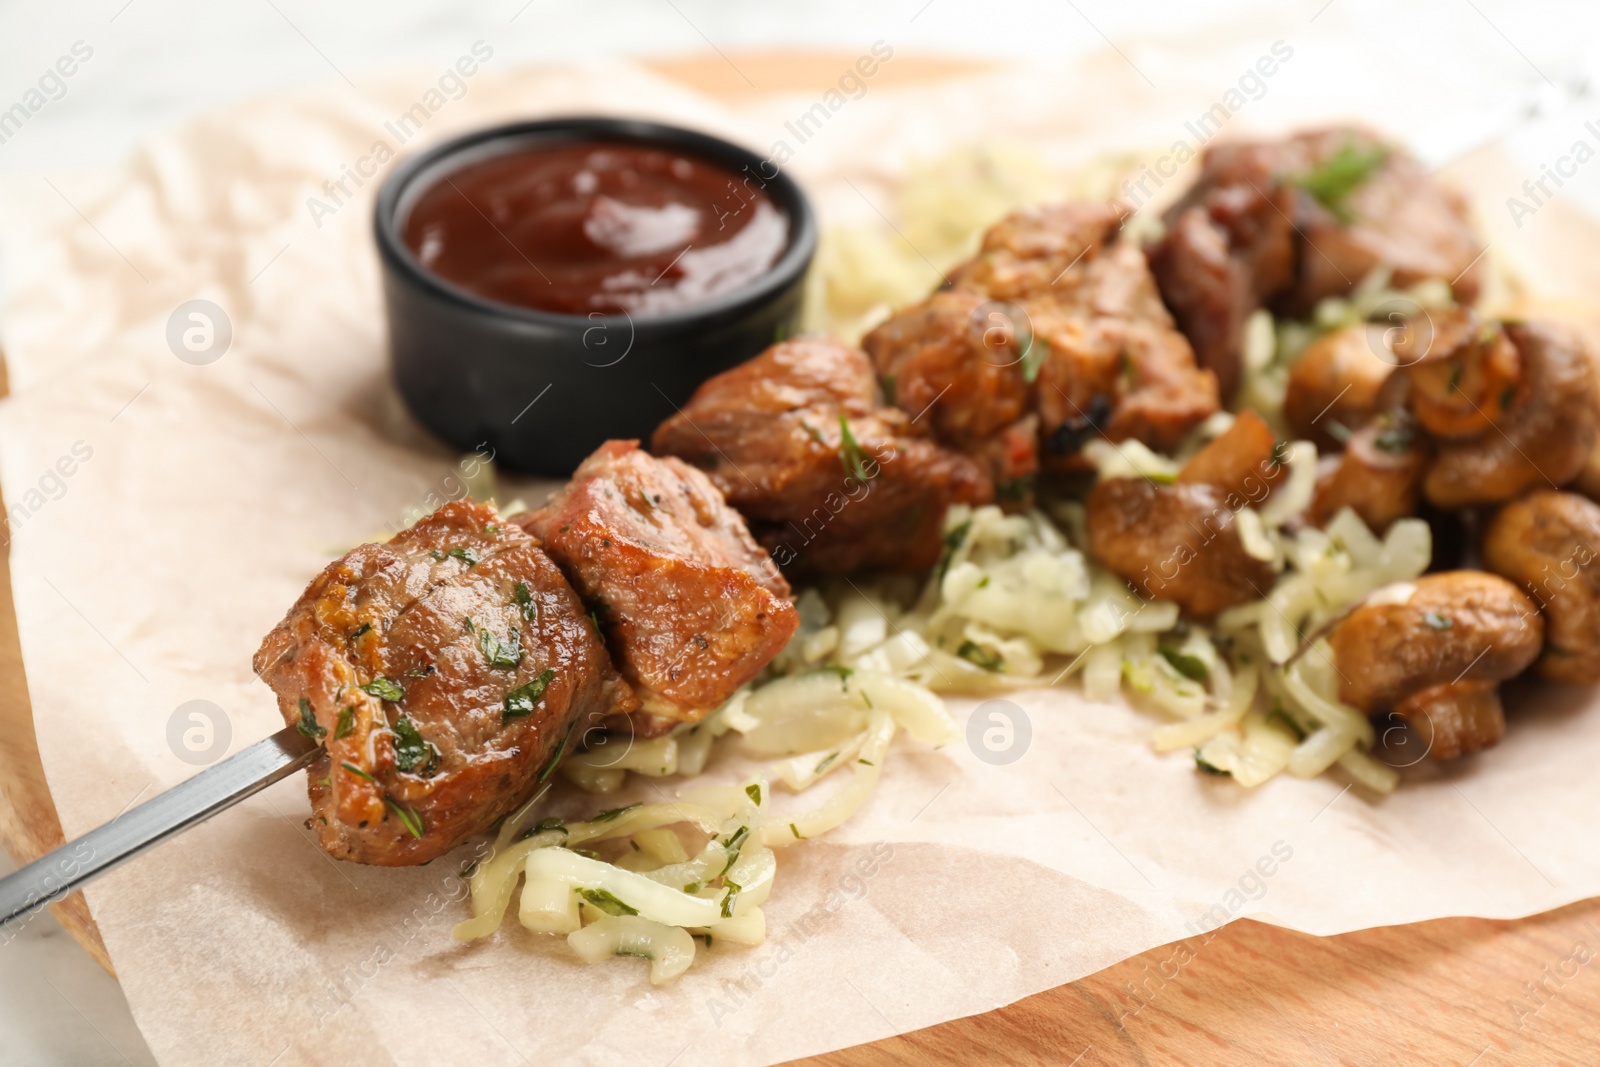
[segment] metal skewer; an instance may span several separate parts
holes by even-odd
[[[0,880],[0,928],[61,899],[104,872],[308,766],[322,747],[288,726],[61,847],[54,850]]]

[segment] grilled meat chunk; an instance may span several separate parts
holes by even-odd
[[[580,465],[570,482],[539,509],[516,520],[539,539],[595,614],[616,664],[636,692],[645,713],[667,722],[698,721],[758,674],[784,646],[799,624],[786,581],[706,474],[674,458],[658,458],[640,450],[636,441],[608,441]],[[661,722],[634,723],[642,735],[661,733]]]
[[[1206,619],[1233,605],[1267,595],[1275,578],[1271,565],[1246,553],[1224,488],[1200,482],[1161,484],[1139,477],[1103,479],[1090,494],[1087,509],[1090,549],[1108,568],[1129,582],[1141,596],[1177,602],[1188,615]]]
[[[942,550],[942,516],[951,503],[988,503],[995,495],[989,479],[972,459],[934,444],[920,425],[900,410],[886,406],[865,353],[831,340],[803,338],[774,345],[759,356],[704,383],[683,409],[658,427],[652,443],[657,452],[677,456],[703,468],[785,570],[798,573],[844,573],[863,568],[916,571],[935,565]]]
[[[285,721],[326,745],[307,775],[314,818],[308,823],[324,849],[337,858],[382,865],[422,864],[487,828],[527,799],[540,779],[584,731],[609,713],[632,711],[638,703],[616,672],[577,595],[533,540],[489,506],[463,501],[448,504],[384,544],[363,544],[323,570],[260,646],[253,667],[276,694]]]
[[[1259,505],[1287,472],[1283,451],[1264,419],[1253,411],[1244,410],[1237,415],[1228,429],[1206,444],[1185,463],[1177,477],[1178,483],[1203,483],[1211,485],[1249,505]]]
[[[1341,448],[1349,434],[1363,426],[1379,409],[1385,384],[1396,369],[1396,358],[1389,350],[1385,339],[1388,329],[1378,325],[1358,324],[1330,332],[1310,344],[1290,369],[1283,406],[1283,416],[1298,438],[1311,440],[1323,452]]]
[[[1414,158],[1365,129],[1338,127],[1301,133],[1279,140],[1222,143],[1206,150],[1198,182],[1166,214],[1167,234],[1151,251],[1152,266],[1163,294],[1203,365],[1216,371],[1227,399],[1238,380],[1243,323],[1253,309],[1266,305],[1286,314],[1305,315],[1324,297],[1344,295],[1377,268],[1390,268],[1392,285],[1404,288],[1432,278],[1451,283],[1457,301],[1472,304],[1479,294],[1482,245],[1472,231],[1464,198],[1431,178]]]
[[[1325,525],[1346,506],[1352,508],[1373,531],[1381,534],[1397,519],[1417,514],[1420,501],[1420,488],[1429,458],[1428,443],[1404,412],[1378,414],[1350,439],[1344,452],[1333,458],[1333,466],[1319,477],[1306,520],[1317,526]]]
[[[1483,538],[1484,561],[1490,570],[1518,583],[1540,606],[1546,622],[1546,640],[1536,670],[1545,677],[1576,684],[1600,683],[1600,505],[1573,493],[1541,489],[1505,506],[1491,522]]]
[[[1140,248],[1115,238],[1121,217],[1109,204],[1074,203],[1013,213],[990,230],[976,259],[952,271],[949,288],[885,321],[862,341],[901,409],[922,418],[925,411],[936,436],[947,445],[977,456],[987,456],[995,435],[1014,430],[1029,411],[1038,414],[1039,460],[1047,468],[1080,469],[1077,452],[1088,438],[1103,434],[1114,441],[1135,438],[1155,448],[1168,448],[1218,408],[1214,377],[1196,367],[1193,352],[1165,309]],[[990,473],[999,487],[1004,476],[990,464]]]

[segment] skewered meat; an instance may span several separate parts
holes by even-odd
[[[364,544],[326,567],[263,642],[254,659],[255,670],[276,693],[284,720],[327,746],[307,774],[313,817],[308,824],[327,851],[338,858],[383,865],[420,864],[442,854],[520,805],[581,733],[607,714],[631,712],[639,704],[613,667],[586,611],[553,563],[521,529],[501,518],[492,505],[451,502],[383,544]]]
[[[1243,323],[1252,309],[1266,305],[1293,316],[1308,314],[1320,299],[1346,294],[1378,267],[1390,268],[1392,285],[1404,288],[1432,278],[1449,282],[1459,303],[1474,303],[1479,293],[1481,244],[1471,230],[1465,200],[1430,177],[1413,157],[1364,129],[1343,127],[1305,132],[1281,140],[1223,143],[1206,150],[1197,184],[1166,214],[1167,234],[1152,251],[1152,265],[1164,296],[1204,366],[1216,370],[1227,398],[1238,379]]]
[[[1448,759],[1498,742],[1504,726],[1496,685],[1523,672],[1539,654],[1545,628],[1536,606],[1512,582],[1480,571],[1462,570],[1427,575],[1360,606],[1337,625],[1329,639],[1341,677],[1340,699],[1369,714],[1393,711],[1408,719],[1436,758]]]
[[[1359,324],[1332,331],[1310,344],[1290,369],[1283,407],[1284,418],[1298,438],[1311,440],[1322,452],[1343,447],[1345,437],[1363,426],[1379,410],[1381,391],[1398,364],[1386,345],[1387,328],[1379,325]]]
[[[767,555],[754,541],[744,523],[705,474],[672,457],[657,458],[639,450],[636,441],[609,441],[579,465],[571,481],[541,508],[515,520],[540,540],[594,614],[614,660],[652,719],[633,724],[640,735],[653,736],[678,721],[696,722],[757,675],[784,646],[798,625],[798,614],[788,599],[789,587]]]
[[[1092,553],[1145,597],[1175,601],[1189,615],[1207,619],[1228,607],[1264,596],[1274,583],[1271,565],[1246,553],[1240,537],[1237,516],[1229,509],[1224,489],[1204,483],[1161,484],[1139,477],[1102,479],[1089,496],[1087,511],[1089,539]]]
[[[830,340],[805,338],[774,345],[757,357],[704,383],[680,412],[658,427],[652,443],[657,452],[678,456],[705,470],[733,507],[740,511],[780,566],[793,572],[844,573],[864,567],[916,572],[935,565],[942,551],[942,518],[949,504],[989,502],[995,494],[988,478],[970,458],[934,445],[919,422],[885,405],[871,366],[863,352]]]
[[[1521,361],[1521,382],[1490,401],[1500,409],[1492,427],[1469,439],[1443,441],[1422,485],[1427,499],[1436,506],[1449,508],[1509,501],[1532,489],[1558,487],[1574,479],[1583,468],[1596,442],[1600,413],[1597,409],[1595,371],[1592,358],[1576,332],[1551,322],[1507,323],[1503,330]]]
[[[1543,677],[1585,685],[1600,681],[1600,506],[1573,493],[1542,490],[1505,506],[1492,521],[1484,535],[1483,552],[1487,568],[1520,584],[1541,607],[1547,625],[1544,650],[1535,668]]]

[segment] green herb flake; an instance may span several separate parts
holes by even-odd
[[[804,839],[798,830],[795,823],[790,823],[789,827],[794,838],[797,839]]]
[[[1345,204],[1348,197],[1374,174],[1388,158],[1389,150],[1382,145],[1363,149],[1348,141],[1340,149],[1314,169],[1291,180],[1309,193],[1344,224],[1353,220]]]
[[[1024,380],[1029,383],[1035,382],[1044,362],[1048,357],[1050,350],[1048,343],[1030,332],[1019,339],[1019,347],[1022,351],[1020,362]]]
[[[491,667],[497,669],[514,669],[521,663],[524,653],[516,629],[511,629],[507,640],[503,642],[497,634],[485,627],[478,627],[476,633],[480,650]]]
[[[702,883],[697,882],[685,884],[682,888],[682,892],[686,894],[691,895],[698,893],[703,887]]]
[[[745,792],[751,799],[753,803],[759,806],[762,801],[762,793],[759,783],[753,783],[745,787]]]
[[[409,718],[401,715],[393,726],[396,766],[399,771],[419,774],[425,777],[430,776],[437,770],[440,754],[438,748],[424,738]]]
[[[404,698],[405,693],[403,688],[395,682],[380,674],[368,682],[358,687],[368,694],[393,703],[398,702]]]
[[[340,710],[337,720],[334,736],[334,740],[341,740],[353,733],[355,707],[347,706]]]
[[[721,908],[721,917],[726,918],[732,918],[734,914],[734,905],[742,890],[740,885],[727,879],[723,879],[728,891],[723,898]]]
[[[1414,434],[1410,427],[1402,425],[1391,425],[1379,430],[1374,438],[1373,445],[1381,451],[1394,455],[1403,454],[1413,446]]]
[[[486,524],[483,531],[486,536],[495,536],[499,533],[501,528],[495,524]]]
[[[841,437],[839,452],[841,462],[846,474],[864,483],[872,480],[866,471],[867,455],[855,438],[847,417],[841,414],[839,418]]]
[[[614,916],[637,915],[638,910],[622,901],[608,891],[601,889],[580,889],[580,895],[587,901],[607,914]]]
[[[468,549],[456,547],[448,550],[446,555],[460,560],[469,567],[473,566],[481,560],[475,553]]]
[[[425,828],[420,817],[415,811],[400,804],[391,798],[385,797],[386,804],[397,814],[408,831],[415,838],[420,839],[424,836]]]
[[[627,812],[640,807],[640,803],[636,802],[625,806],[613,809],[609,809],[598,813],[588,821],[592,822],[606,822],[615,820]]]
[[[358,638],[371,631],[373,628],[371,622],[363,622],[350,636],[351,641]]]
[[[862,758],[858,758],[857,763],[862,765],[871,766],[875,766],[874,762]]]
[[[1172,472],[1157,471],[1144,474],[1145,479],[1154,484],[1169,485],[1177,484],[1177,474]]]
[[[1444,631],[1453,628],[1453,618],[1431,611],[1426,611],[1423,615],[1423,622],[1429,627],[1437,631]]]
[[[342,761],[341,765],[346,771],[370,782],[376,782],[376,779],[370,774],[359,767],[347,761]]]
[[[575,848],[570,851],[587,858],[602,862],[604,861],[600,854],[596,851],[582,848]]]
[[[327,730],[318,724],[309,701],[303,697],[298,700],[299,720],[296,724],[296,730],[304,736],[312,740],[320,740],[326,736]]]
[[[541,783],[545,782],[554,771],[563,756],[571,735],[577,724],[577,720],[574,720],[560,741],[554,754],[539,775],[537,781]]]
[[[993,672],[999,671],[1005,665],[1002,657],[970,640],[964,640],[957,650],[957,656],[968,661],[985,670]]]
[[[443,562],[446,557],[444,553],[437,550],[429,550],[429,556],[438,562]]]
[[[1034,487],[1034,478],[1025,475],[1001,481],[996,487],[996,495],[1001,499],[1016,502],[1026,500]]]
[[[542,698],[556,672],[551,668],[547,668],[536,677],[527,683],[510,691],[504,699],[502,725],[509,723],[512,719],[531,715]],[[565,748],[565,738],[561,747]]]
[[[1182,676],[1203,685],[1209,680],[1209,668],[1203,660],[1196,656],[1183,652],[1175,646],[1165,645],[1158,649],[1160,655]]]
[[[834,664],[827,664],[817,668],[811,673],[818,674],[831,674],[836,676],[840,679],[842,687],[853,673],[853,669],[844,665]]]
[[[532,598],[527,585],[518,582],[513,588],[513,601],[526,621],[534,624],[538,619],[538,605]]]
[[[1196,749],[1194,758],[1197,768],[1201,771],[1207,774],[1217,776],[1230,776],[1230,772],[1217,767],[1203,759],[1200,749]]]
[[[882,387],[886,404],[891,406],[895,404],[895,400],[897,381],[897,376],[893,375],[887,375],[882,378]]]

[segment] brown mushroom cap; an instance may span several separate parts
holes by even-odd
[[[1420,487],[1428,456],[1426,441],[1403,413],[1382,414],[1370,422],[1351,438],[1333,469],[1320,477],[1306,519],[1316,526],[1324,526],[1344,507],[1352,507],[1372,531],[1381,533],[1397,519],[1416,514],[1420,496]]]
[[[1499,682],[1520,674],[1539,656],[1545,625],[1534,602],[1505,578],[1479,571],[1462,570],[1426,575],[1415,580],[1405,598],[1381,596],[1357,608],[1337,626],[1329,638],[1341,678],[1340,699],[1369,714],[1395,710],[1423,689],[1465,681]]]
[[[1483,545],[1484,560],[1489,569],[1520,584],[1541,607],[1546,625],[1545,648],[1535,668],[1542,676],[1579,685],[1600,682],[1600,516],[1600,505],[1573,493],[1547,490],[1533,493],[1502,508],[1486,529]]]
[[[1522,360],[1522,382],[1514,395],[1506,394],[1506,410],[1495,426],[1469,440],[1442,442],[1424,481],[1424,495],[1433,505],[1446,508],[1506,502],[1536,488],[1559,486],[1578,476],[1595,444],[1600,419],[1593,362],[1581,339],[1567,327],[1547,322],[1506,324],[1504,330]]]

